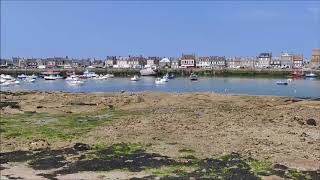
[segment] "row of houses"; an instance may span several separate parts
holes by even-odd
[[[109,56],[104,60],[100,60],[92,58],[84,59],[70,59],[67,57],[56,57],[43,59],[37,58],[26,59],[17,57],[13,57],[12,59],[1,59],[0,64],[2,68],[10,67],[27,68],[62,68],[66,69],[71,68],[131,68],[138,69],[150,67],[171,68],[209,68],[213,69],[234,68],[234,69],[241,68],[251,68],[255,69],[272,68],[292,68],[313,67],[320,68],[320,49],[312,50],[312,56],[310,60],[306,60],[302,54],[286,53],[281,53],[280,56],[273,56],[271,52],[261,53],[256,57],[236,57],[214,56],[197,56],[194,54],[182,54],[179,58],[169,57],[164,57],[124,56]]]

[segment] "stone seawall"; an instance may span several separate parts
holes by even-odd
[[[290,75],[295,70],[289,69],[283,70],[265,69],[261,70],[245,69],[200,69],[194,68],[192,69],[161,69],[157,71],[157,75],[160,76],[164,75],[168,72],[177,76],[188,76],[192,73],[195,73],[200,76],[222,76],[226,77],[229,76],[252,77],[286,77]],[[94,69],[89,70],[98,74],[105,74],[109,73],[113,74],[117,77],[121,77],[132,76],[138,74],[140,74],[139,69],[113,69],[98,68]],[[25,74],[29,75],[36,74],[40,74],[48,70],[44,69],[0,69],[0,74],[9,74],[13,76],[16,76],[20,74]],[[53,69],[53,70],[61,73],[61,75],[65,76],[74,72],[79,75],[82,74],[86,70],[83,68],[81,69]],[[313,72],[319,76],[320,76],[320,71],[318,70]]]

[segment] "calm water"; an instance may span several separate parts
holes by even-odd
[[[130,81],[130,78],[114,78],[106,80],[87,80],[82,86],[70,85],[64,80],[47,81],[39,78],[35,83],[29,83],[21,81],[20,85],[5,87],[1,87],[1,90],[28,89],[34,90],[49,91],[83,92],[118,92],[122,90],[135,92],[140,91],[154,91],[177,92],[201,92],[205,91],[208,92],[231,93],[240,94],[263,95],[289,96],[293,97],[314,98],[320,98],[320,79],[306,79],[294,80],[286,86],[276,85],[276,81],[286,79],[273,79],[251,78],[236,78],[232,77],[224,78],[199,78],[199,80],[195,82],[190,81],[188,78],[177,78],[171,80],[165,84],[158,85],[154,83],[155,77],[142,77],[141,80],[136,82]]]

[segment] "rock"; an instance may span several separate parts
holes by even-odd
[[[19,110],[20,109],[15,109],[8,106],[6,107],[4,107],[3,110],[5,114],[23,114],[23,111]]]
[[[121,90],[121,93],[125,93],[126,91],[125,90]]]
[[[312,119],[307,119],[306,122],[307,125],[313,126],[317,126],[316,120],[311,118]]]
[[[304,125],[305,123],[302,118],[298,116],[294,116],[294,121],[297,121],[300,125]]]
[[[36,139],[29,143],[29,149],[33,150],[46,149],[51,145],[45,140],[43,139]]]
[[[108,109],[114,109],[114,106],[112,105],[107,105],[108,107]]]
[[[287,170],[289,168],[287,166],[280,164],[276,164],[272,167],[275,169]]]
[[[76,143],[73,147],[74,149],[78,151],[83,151],[91,149],[90,148],[90,146],[86,144],[80,143]]]

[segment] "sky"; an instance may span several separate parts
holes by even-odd
[[[7,1],[1,1],[1,58],[9,58],[13,56],[28,57],[40,57],[67,56],[77,58],[86,58],[90,57],[103,58],[110,55],[179,56],[183,53],[194,53],[199,56],[215,55],[224,56],[255,56],[261,52],[272,52],[274,56],[278,56],[281,52],[303,53],[305,57],[309,57],[313,48],[320,48],[320,1],[257,1],[184,1],[180,0],[174,1],[112,1],[108,0],[92,1]]]

